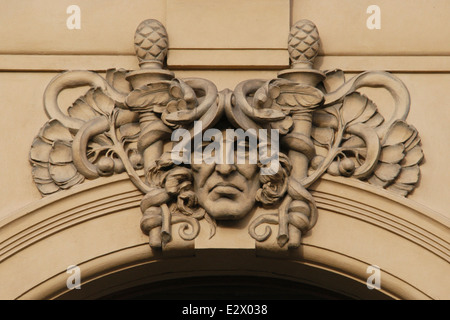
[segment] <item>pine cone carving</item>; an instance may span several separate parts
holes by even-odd
[[[168,46],[168,38],[167,33],[163,25],[159,21],[151,19],[149,19],[142,22],[138,27],[135,34],[134,45],[135,43],[135,50],[138,57],[140,63],[149,62],[156,62],[163,63],[164,60],[167,54]]]
[[[308,20],[302,20],[298,22],[291,28],[288,41],[288,51],[290,55],[290,58],[293,63],[299,62],[308,63],[312,64],[314,59],[317,55],[320,47],[320,39],[318,31],[314,23]]]

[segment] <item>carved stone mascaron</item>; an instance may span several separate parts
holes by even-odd
[[[318,218],[316,204],[308,188],[324,174],[358,179],[404,196],[414,189],[419,179],[419,165],[423,157],[418,134],[415,128],[405,122],[410,104],[408,91],[400,80],[385,71],[365,72],[348,80],[341,70],[321,72],[312,66],[319,49],[320,39],[316,26],[308,20],[299,21],[292,28],[287,42],[292,68],[280,71],[276,79],[253,79],[240,82],[233,91],[227,89],[219,92],[212,81],[198,78],[177,79],[171,71],[165,69],[165,59],[168,48],[168,37],[164,28],[157,20],[146,20],[138,26],[135,36],[135,48],[141,69],[136,71],[108,70],[105,78],[91,71],[67,71],[54,78],[44,92],[44,107],[50,119],[42,128],[32,144],[30,154],[34,181],[43,196],[67,189],[84,181],[126,172],[136,188],[143,192],[141,230],[148,234],[151,248],[162,248],[172,240],[172,226],[179,224],[179,236],[186,241],[194,240],[200,232],[199,220],[204,219],[210,224],[210,237],[214,236],[218,220],[238,220],[253,213],[247,230],[260,247],[266,245],[273,228],[267,225],[276,225],[276,246],[281,250],[300,247],[301,236],[314,226]],[[261,175],[262,162],[252,165],[205,164],[177,164],[171,159],[172,133],[181,128],[195,137],[195,123],[200,121],[203,131],[214,127],[225,133],[227,128],[261,130],[278,130],[280,143],[279,168],[271,175]],[[389,92],[395,102],[391,114],[386,117],[380,114],[374,102],[357,90],[364,87],[381,88]],[[58,94],[66,89],[87,85],[91,88],[64,112],[57,103]]]

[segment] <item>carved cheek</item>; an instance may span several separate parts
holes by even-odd
[[[246,196],[251,197],[249,198],[254,198],[254,192],[256,195],[256,192],[260,187],[259,173],[259,169],[257,165],[253,164],[240,164],[238,165],[237,166],[237,170],[240,174],[241,176],[245,178],[245,186]]]
[[[194,187],[196,191],[204,187],[205,184],[207,180],[211,175],[214,171],[214,164],[204,164],[204,163],[200,165],[192,165],[193,171]]]
[[[257,165],[255,164],[237,164],[236,166],[239,173],[247,179],[245,180],[252,180],[259,175],[259,169]]]

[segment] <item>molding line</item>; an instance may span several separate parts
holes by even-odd
[[[171,70],[189,70],[196,69],[219,70],[235,69],[240,70],[281,70],[288,66],[289,60],[285,52],[277,50],[174,50],[169,50],[168,61]],[[139,68],[135,55],[30,55],[0,54],[0,72],[59,72],[67,70],[90,70],[98,72],[102,72],[112,68],[122,68],[128,70],[135,70]],[[362,72],[368,70],[385,70],[389,72],[406,73],[450,73],[450,56],[318,56],[315,64],[317,69],[323,70],[339,68],[346,72]]]
[[[0,227],[3,231],[0,238],[0,260],[4,269],[20,261],[21,256],[34,256],[33,250],[39,250],[52,235],[74,233],[90,221],[106,219],[124,210],[138,208],[142,196],[129,181],[124,174],[83,184],[71,190],[50,196],[24,208],[0,223]],[[417,206],[409,200],[397,201],[396,196],[370,186],[363,189],[360,181],[348,181],[325,175],[321,182],[313,187],[319,208],[349,218],[363,221],[375,227],[385,230],[398,237],[405,239],[418,248],[422,248],[434,256],[433,261],[450,261],[450,248],[447,230],[449,225],[448,221],[423,207]],[[128,264],[124,259],[132,263],[125,268],[141,265],[141,263],[152,264],[160,260],[139,237],[132,241],[120,243],[134,246],[127,248],[109,245],[100,252],[87,248],[82,259],[73,261],[78,264],[90,261],[94,264],[83,268],[89,273],[84,273],[85,280],[98,278],[116,272]],[[369,265],[368,258],[357,255],[349,256],[344,252],[337,252],[336,248],[324,246],[309,239],[304,242],[302,248],[302,259],[294,259],[289,261],[326,269],[333,273],[340,274],[358,281],[364,281],[366,267]],[[438,299],[440,295],[414,285],[415,280],[387,268],[383,282],[386,294],[398,299]],[[19,294],[15,298],[29,299],[54,298],[64,293],[66,273],[50,274]],[[104,258],[114,257],[113,270],[104,271],[105,262]],[[140,232],[124,228],[116,237],[129,238],[129,232]],[[391,202],[396,202],[396,208],[390,212],[383,209],[382,203],[390,205]],[[90,229],[99,232],[98,237],[108,239],[108,230]],[[357,191],[357,200],[348,199],[349,189]],[[57,246],[56,251],[64,249],[67,244],[60,242]],[[196,249],[197,256],[205,250]],[[128,254],[123,255],[122,251],[133,250]],[[330,188],[339,192],[330,194]],[[220,251],[224,248],[211,249]],[[341,188],[336,188],[337,183]],[[83,206],[77,205],[84,202]]]
[[[367,70],[383,70],[389,72],[404,73],[446,73],[450,72],[450,56],[320,56],[316,58],[316,68],[323,70],[339,68],[346,72],[363,72]]]
[[[138,207],[142,196],[130,183],[123,183],[126,176],[122,175],[108,182],[108,178],[100,182],[83,184],[61,197],[61,194],[55,194],[35,203],[31,207],[20,210],[8,219],[0,222],[0,227],[4,230],[3,235],[0,239],[0,263],[16,253],[50,235],[72,227],[86,221],[129,208]],[[316,197],[318,208],[328,210],[364,221],[375,226],[385,229],[401,237],[413,242],[443,259],[450,262],[450,240],[446,236],[444,229],[449,227],[449,221],[438,216],[425,208],[415,208],[407,199],[402,203],[396,201],[398,208],[393,212],[388,212],[381,207],[377,209],[367,204],[352,200],[341,194],[329,194],[328,189],[339,185],[344,194],[349,188],[356,192],[362,192],[361,197],[365,194],[370,197],[374,197],[371,202],[380,197],[386,201],[391,202],[394,196],[385,191],[381,194],[369,186],[366,190],[360,188],[359,181],[347,181],[326,175],[318,188],[313,186],[313,192]],[[84,202],[84,206],[69,208],[64,202],[77,194],[92,194],[92,190],[102,194],[97,200]],[[117,189],[122,187],[122,192],[118,194],[107,192],[112,189]],[[40,215],[42,219],[36,219],[35,214]],[[418,215],[408,216],[412,211]],[[54,201],[47,202],[50,198]],[[48,215],[49,210],[53,213]]]

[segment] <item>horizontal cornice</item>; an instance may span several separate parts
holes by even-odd
[[[174,49],[169,51],[168,60],[170,70],[191,70],[195,69],[216,70],[281,70],[289,67],[289,60],[286,50],[182,50]],[[0,71],[5,72],[59,72],[67,70],[90,70],[100,72],[113,68],[122,68],[126,70],[134,70],[139,68],[135,55],[86,55],[54,54],[50,55],[42,54],[0,54]],[[346,72],[362,72],[368,70],[384,70],[389,72],[406,73],[450,73],[450,56],[446,55],[441,56],[429,55],[422,56],[414,55],[407,56],[401,55],[390,56],[380,55],[371,56],[363,55],[327,55],[316,57],[316,68],[322,70],[341,69]]]

